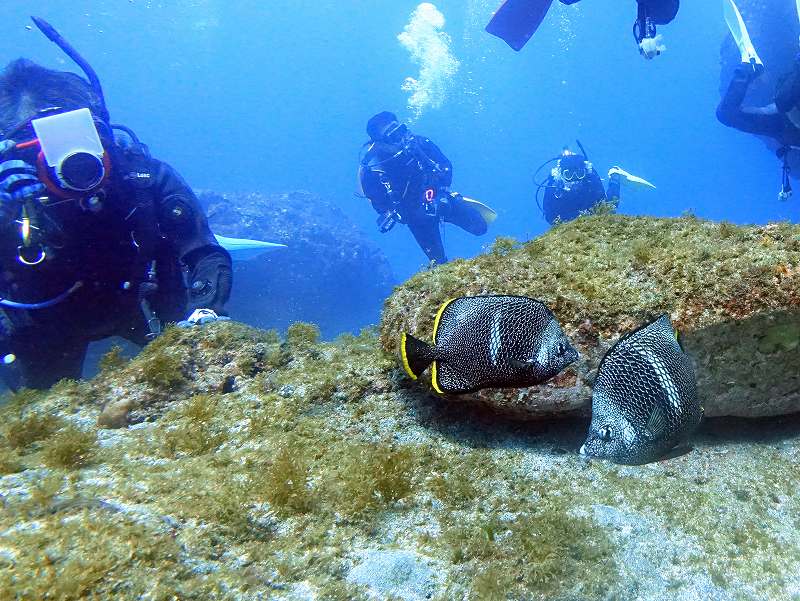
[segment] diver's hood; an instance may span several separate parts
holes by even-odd
[[[567,169],[577,170],[578,169],[582,169],[586,167],[586,157],[580,154],[568,154],[562,156],[559,160],[559,166],[562,170]]]
[[[395,130],[400,126],[397,116],[389,111],[383,111],[370,118],[367,124],[366,131],[372,141],[378,141],[383,140],[389,134]]]

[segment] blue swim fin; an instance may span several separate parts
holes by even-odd
[[[536,31],[542,22],[552,4],[552,0],[505,0],[495,13],[486,27],[487,32],[503,40],[515,51],[520,51]]]
[[[214,234],[218,243],[229,252],[233,260],[246,260],[254,258],[265,252],[279,248],[286,248],[285,244],[274,243],[255,240],[232,238]]]

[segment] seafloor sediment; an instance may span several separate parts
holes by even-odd
[[[171,329],[130,362],[113,352],[104,359],[101,373],[89,382],[62,382],[48,392],[18,392],[0,411],[0,569],[0,599],[393,599],[480,600],[795,599],[800,593],[800,500],[796,492],[800,461],[800,417],[706,420],[688,454],[642,467],[623,467],[581,459],[575,454],[588,424],[580,419],[519,420],[477,404],[432,397],[424,385],[409,383],[373,332],[321,344],[314,326],[294,324],[285,338],[230,322],[187,330]],[[501,246],[470,265],[500,265],[515,252]],[[471,263],[461,264],[428,277],[450,277]],[[578,220],[576,233],[593,220]]]

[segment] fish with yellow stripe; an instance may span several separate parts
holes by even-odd
[[[578,358],[578,353],[562,330],[555,316],[543,302],[528,297],[504,295],[485,295],[451,299],[443,304],[436,315],[433,331],[433,344],[429,344],[406,333],[402,334],[400,347],[403,366],[407,374],[414,380],[431,365],[432,386],[439,393],[467,393],[486,388],[519,388],[540,384],[555,376]]]

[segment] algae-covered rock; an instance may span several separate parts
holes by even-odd
[[[89,382],[63,381],[49,391],[21,391],[0,408],[0,599],[95,599],[136,600],[199,599],[211,601],[425,599],[436,601],[627,601],[768,599],[792,601],[800,590],[800,544],[795,531],[800,509],[796,488],[800,442],[798,417],[775,420],[707,420],[694,440],[693,452],[668,461],[635,468],[582,460],[575,453],[587,427],[584,420],[521,423],[464,403],[443,401],[398,377],[394,358],[382,352],[374,332],[321,343],[313,326],[294,325],[286,338],[229,322],[172,331],[128,363],[116,352],[105,358],[101,375]],[[107,429],[95,427],[102,408],[122,396],[132,403],[129,428]],[[786,336],[776,336],[769,344],[785,346]]]
[[[545,385],[519,390],[492,390],[462,397],[481,401],[504,410],[534,416],[555,415],[588,409],[592,379],[605,351],[623,333],[662,313],[670,314],[683,345],[696,364],[699,394],[707,416],[768,416],[800,411],[800,278],[800,226],[774,224],[761,227],[741,227],[691,218],[661,219],[614,215],[585,217],[562,225],[515,249],[505,243],[476,259],[456,261],[412,278],[396,290],[386,303],[381,328],[382,348],[395,353],[400,331],[405,331],[429,340],[437,307],[451,297],[481,294],[519,294],[541,299],[550,306],[582,355],[579,362]]]
[[[197,195],[207,210],[210,225],[216,233],[228,236],[263,240],[286,244],[287,248],[273,251],[234,265],[234,287],[229,309],[234,317],[256,326],[283,329],[296,320],[309,321],[318,324],[326,336],[332,337],[341,332],[356,330],[376,322],[382,304],[395,282],[386,255],[338,207],[317,195],[300,191],[282,194],[224,194],[202,191]]]

